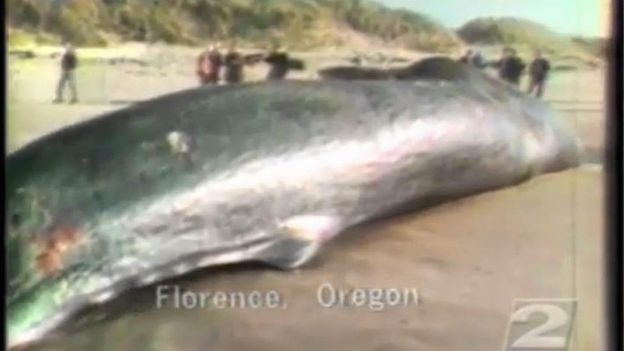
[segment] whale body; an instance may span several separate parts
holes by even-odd
[[[416,82],[402,81],[293,81],[257,83],[189,90],[153,99],[71,126],[41,138],[7,156],[6,190],[9,225],[7,233],[8,309],[9,345],[14,346],[43,338],[81,308],[109,300],[125,290],[149,284],[204,267],[255,260],[287,270],[307,263],[328,241],[351,226],[436,203],[520,183],[539,174],[567,169],[578,165],[577,141],[547,105],[494,81],[471,82],[430,79]]]

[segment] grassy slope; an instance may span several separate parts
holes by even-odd
[[[134,40],[163,41],[168,43],[199,44],[211,39],[225,40],[233,38],[243,42],[251,42],[269,45],[277,40],[291,47],[306,48],[327,45],[344,45],[339,28],[346,28],[376,39],[414,49],[443,52],[457,48],[460,43],[455,34],[424,15],[402,10],[389,9],[367,0],[137,0],[25,0],[8,0],[8,23],[12,31],[9,36],[10,42],[70,40],[80,45],[104,45],[115,41]]]
[[[531,51],[538,49],[560,63],[562,67],[575,66],[580,64],[591,66],[596,65],[596,57],[602,56],[603,50],[600,41],[578,38],[574,38],[554,32],[545,26],[528,20],[506,17],[500,18],[479,18],[468,22],[457,31],[458,36],[465,42],[472,45],[497,46],[511,46],[515,48],[524,56],[532,55]]]

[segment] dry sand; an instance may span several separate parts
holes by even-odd
[[[268,350],[285,349],[308,350],[501,350],[513,298],[578,298],[571,350],[602,350],[602,251],[603,215],[602,168],[595,165],[541,177],[519,186],[471,197],[411,215],[353,230],[335,242],[310,266],[297,273],[272,271],[261,267],[249,266],[201,272],[177,281],[193,291],[278,291],[288,302],[288,308],[275,310],[215,309],[186,311],[154,309],[154,290],[150,288],[131,293],[91,314],[123,310],[111,320],[38,347],[43,350]],[[162,60],[160,66],[108,65],[94,64],[82,68],[79,77],[81,105],[54,105],[50,103],[58,73],[55,61],[42,59],[10,64],[8,142],[11,150],[43,134],[73,122],[124,106],[127,101],[135,101],[196,85],[192,70],[193,51],[183,58]],[[546,96],[568,121],[584,144],[598,154],[603,147],[604,119],[603,111],[602,71],[555,73]],[[322,308],[315,293],[323,282],[344,289],[357,287],[416,288],[420,295],[419,304],[377,312],[364,308]],[[315,67],[342,62],[348,55],[325,56],[317,54],[311,66]],[[264,68],[256,66],[249,76],[260,77]],[[533,316],[539,322],[544,316]]]

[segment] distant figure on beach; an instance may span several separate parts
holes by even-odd
[[[78,65],[78,61],[77,56],[73,47],[70,43],[65,43],[65,50],[61,58],[61,73],[56,90],[56,97],[53,103],[59,103],[63,102],[63,94],[65,86],[69,86],[71,96],[70,103],[75,103],[78,101],[76,84],[75,71]]]
[[[475,51],[472,57],[471,64],[476,67],[476,68],[481,69],[485,68],[486,64],[484,59],[480,51]]]
[[[211,44],[208,49],[199,56],[197,63],[197,74],[201,85],[218,84],[220,76],[221,67],[223,63],[223,59],[222,55],[219,51],[217,46]]]
[[[470,49],[466,51],[466,53],[458,60],[464,64],[468,64],[480,69],[485,68],[486,64],[480,52]]]
[[[350,59],[350,62],[356,66],[362,66],[363,62],[362,57],[358,55]]]
[[[503,53],[501,59],[493,63],[493,66],[497,67],[499,74],[499,78],[510,83],[514,85],[519,85],[521,75],[525,68],[525,64],[517,55],[516,50],[512,48],[507,47],[503,49]]]
[[[550,68],[550,64],[548,60],[544,58],[539,50],[535,52],[535,56],[529,67],[529,80],[530,78],[527,94],[532,95],[535,93],[536,98],[542,98],[544,91],[546,82]]]
[[[228,51],[224,59],[225,70],[224,79],[226,83],[230,84],[234,84],[242,82],[244,78],[243,70],[245,61],[242,55],[238,52],[234,43],[231,43],[229,47]]]
[[[467,64],[471,64],[473,56],[473,54],[472,50],[468,49],[465,53],[460,59],[459,61],[462,63]]]
[[[289,70],[289,58],[287,54],[284,49],[280,45],[275,45],[265,59],[265,62],[269,64],[270,68],[266,80],[283,80],[286,76]]]

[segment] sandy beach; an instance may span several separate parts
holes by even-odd
[[[8,146],[9,151],[32,140],[36,137],[77,121],[120,108],[129,104],[173,92],[196,87],[198,83],[194,73],[195,59],[202,49],[170,47],[149,47],[136,44],[114,49],[86,49],[79,51],[81,59],[86,61],[77,72],[80,105],[51,104],[59,74],[58,61],[49,57],[61,49],[52,47],[38,48],[38,58],[30,60],[10,59],[8,69],[8,95],[9,99]],[[591,160],[595,162],[603,147],[604,121],[605,72],[603,68],[557,72],[553,73],[544,98],[566,119],[590,154]],[[349,65],[349,60],[358,52],[346,50],[329,50],[324,51],[295,53],[291,55],[306,61],[305,71],[294,71],[288,76],[292,79],[317,79],[317,70],[336,65]],[[436,54],[397,50],[370,54],[374,56],[399,59],[406,62],[381,64],[387,66],[402,65]],[[247,81],[257,81],[264,78],[268,68],[264,63],[246,67],[245,76]],[[121,58],[131,62],[111,64],[106,60]],[[242,49],[241,52],[259,52],[252,49]],[[521,85],[526,88],[526,76]]]
[[[600,158],[604,143],[604,72],[596,70],[554,72],[545,97],[569,124],[585,148],[584,159],[592,162],[573,170],[542,176],[521,185],[456,201],[420,212],[352,230],[331,244],[313,264],[297,272],[280,272],[253,265],[197,272],[173,282],[193,291],[277,291],[288,302],[285,309],[157,309],[154,304],[154,287],[132,292],[91,312],[90,317],[114,313],[112,318],[32,348],[36,350],[190,350],[269,350],[284,349],[307,350],[502,350],[513,300],[517,298],[572,298],[578,300],[569,350],[588,351],[604,349],[602,311],[603,176]],[[81,103],[74,105],[55,105],[51,103],[58,74],[58,63],[52,59],[41,58],[9,63],[8,149],[13,150],[42,135],[72,123],[161,94],[194,87],[197,83],[192,71],[195,50],[161,50],[149,55],[148,65],[90,63],[81,68],[77,76]],[[324,283],[341,290],[361,287],[417,289],[419,303],[375,312],[363,307],[322,307],[316,294]],[[348,53],[298,54],[309,63],[307,71],[297,73],[294,78],[314,78],[316,68],[347,62]],[[266,68],[259,64],[246,72],[251,80],[262,78]]]

